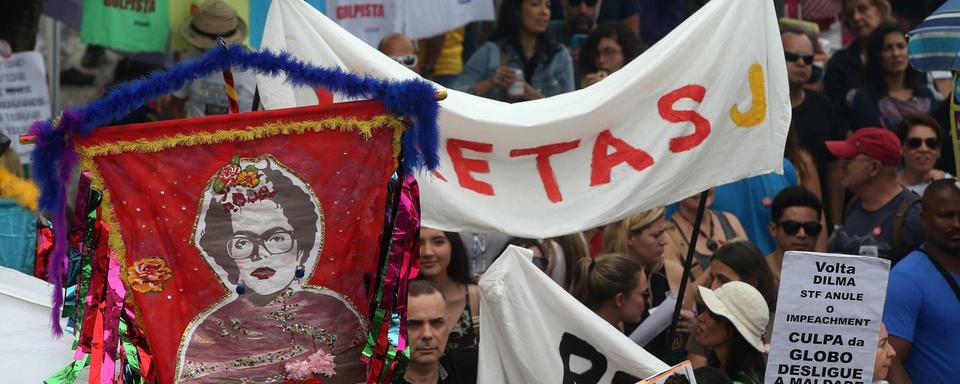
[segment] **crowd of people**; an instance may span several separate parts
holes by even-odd
[[[793,114],[784,157],[784,175],[763,175],[708,190],[701,227],[693,226],[701,195],[692,196],[670,206],[653,209],[592,230],[549,239],[523,239],[504,234],[444,233],[426,227],[421,235],[421,254],[428,263],[426,280],[437,283],[435,260],[446,260],[449,276],[469,265],[475,279],[508,243],[532,249],[538,267],[606,322],[628,335],[684,283],[689,287],[678,319],[675,340],[668,343],[666,330],[642,347],[670,365],[688,359],[698,370],[698,383],[763,383],[775,308],[785,251],[823,251],[885,258],[892,266],[873,380],[895,383],[960,381],[957,370],[947,362],[960,351],[960,334],[947,328],[960,314],[960,292],[950,293],[960,276],[960,189],[953,180],[950,142],[943,127],[949,127],[945,97],[950,93],[939,74],[920,73],[907,62],[906,33],[922,18],[896,13],[902,4],[885,0],[835,1],[849,44],[834,52],[825,52],[826,41],[804,23],[783,23],[781,31]],[[452,88],[501,101],[521,102],[587,87],[625,66],[643,51],[645,42],[627,20],[599,22],[600,9],[616,1],[559,1],[564,16],[551,20],[551,6],[540,0],[503,0],[491,40],[465,59],[462,74],[447,82]],[[474,287],[468,279],[454,289],[445,277],[437,288],[454,299],[445,321],[455,330],[482,309],[465,306],[462,297]],[[692,233],[698,232],[689,281],[682,276]],[[437,256],[436,233],[449,245],[445,257]],[[430,361],[449,376],[449,361],[438,358]],[[407,376],[410,382],[430,382]]]
[[[425,227],[420,230],[420,276],[410,283],[407,328],[412,357],[402,381],[412,383],[475,383],[481,311],[477,278],[510,243],[533,250],[535,265],[598,316],[628,335],[649,316],[649,310],[687,286],[673,341],[665,331],[642,347],[670,365],[688,359],[698,370],[698,383],[763,383],[773,316],[786,251],[820,251],[881,257],[892,263],[873,379],[899,383],[960,383],[960,372],[950,361],[960,354],[960,334],[953,327],[960,314],[960,189],[954,181],[953,150],[948,134],[950,86],[940,75],[916,71],[907,60],[907,32],[943,1],[846,0],[800,1],[786,3],[819,3],[836,12],[850,44],[832,50],[818,31],[831,25],[811,12],[810,23],[784,23],[781,33],[793,113],[784,156],[784,173],[761,175],[733,183],[593,229],[549,239],[526,239],[504,234],[454,233]],[[479,96],[512,103],[549,97],[593,85],[622,68],[699,6],[695,0],[668,7],[640,0],[501,0],[495,25],[471,24],[419,42],[391,33],[377,47],[395,61],[442,85]],[[219,75],[212,75],[136,111],[126,123],[227,113],[229,106]],[[181,33],[196,49],[181,56],[190,58],[216,43],[209,36],[222,35],[229,44],[244,40],[243,20],[222,1],[207,2]],[[252,109],[256,83],[251,73],[233,72],[241,110]],[[116,69],[117,80],[136,78],[158,67],[123,59]],[[697,233],[690,278],[684,281],[683,271],[693,233]],[[694,226],[700,198],[706,198],[702,224]]]

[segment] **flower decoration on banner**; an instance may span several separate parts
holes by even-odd
[[[335,356],[320,349],[306,359],[287,363],[285,366],[287,383],[297,383],[306,384],[315,383],[319,384],[323,381],[314,375],[323,375],[329,377],[335,376],[335,369],[336,365],[334,361]]]
[[[251,163],[244,167],[240,167],[240,157],[235,154],[230,162],[219,170],[213,185],[213,191],[221,195],[220,201],[226,214],[234,213],[247,204],[262,200],[270,199],[277,194],[267,183],[262,170]]]
[[[164,285],[173,275],[172,271],[163,258],[145,258],[134,262],[133,268],[129,270],[127,277],[131,287],[138,292],[144,293],[159,292],[163,291]]]

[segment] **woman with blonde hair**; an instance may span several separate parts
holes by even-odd
[[[615,327],[622,330],[622,323],[636,323],[640,321],[646,308],[646,294],[648,290],[647,281],[640,263],[624,254],[601,254],[595,259],[583,258],[578,261],[573,277],[570,289],[570,293],[591,310]]]
[[[626,218],[618,222],[606,226],[603,233],[604,253],[617,253],[631,256],[644,267],[649,286],[651,306],[657,306],[666,300],[668,293],[677,294],[681,283],[683,267],[677,260],[663,258],[664,247],[667,243],[665,232],[664,208],[655,208]],[[682,341],[669,350],[665,348],[665,331],[644,346],[651,353],[665,361],[672,362],[680,357],[684,352],[680,347],[686,343]],[[694,329],[695,320],[692,311],[683,309],[677,331],[687,335]],[[632,331],[632,327],[628,326],[628,331]]]
[[[841,20],[844,26],[855,39],[852,43],[834,53],[826,65],[823,80],[823,91],[831,100],[843,116],[851,114],[852,98],[851,91],[860,86],[863,80],[867,41],[872,32],[884,22],[891,20],[891,6],[888,0],[841,0]]]

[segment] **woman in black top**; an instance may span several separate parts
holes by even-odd
[[[833,54],[826,66],[823,81],[823,91],[840,111],[842,116],[849,113],[851,102],[848,102],[848,93],[861,84],[864,61],[863,57],[866,53],[866,41],[872,32],[882,23],[891,18],[891,6],[887,0],[842,0],[842,19],[844,26],[856,39],[853,43]]]
[[[906,31],[894,23],[884,23],[870,35],[867,46],[867,61],[864,70],[864,83],[856,91],[853,98],[853,120],[852,128],[871,127],[885,127],[893,131],[902,120],[904,115],[930,112],[936,99],[931,90],[927,87],[924,75],[908,65]]]

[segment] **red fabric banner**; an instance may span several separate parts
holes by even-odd
[[[369,299],[364,285],[374,282],[389,179],[395,167],[402,123],[384,110],[380,102],[358,102],[102,128],[89,137],[76,139],[83,169],[91,172],[95,187],[104,191],[103,215],[112,230],[109,244],[123,267],[122,277],[152,355],[152,368],[163,383],[305,381],[320,380],[325,384],[365,382],[367,369],[360,358],[369,326]]]

